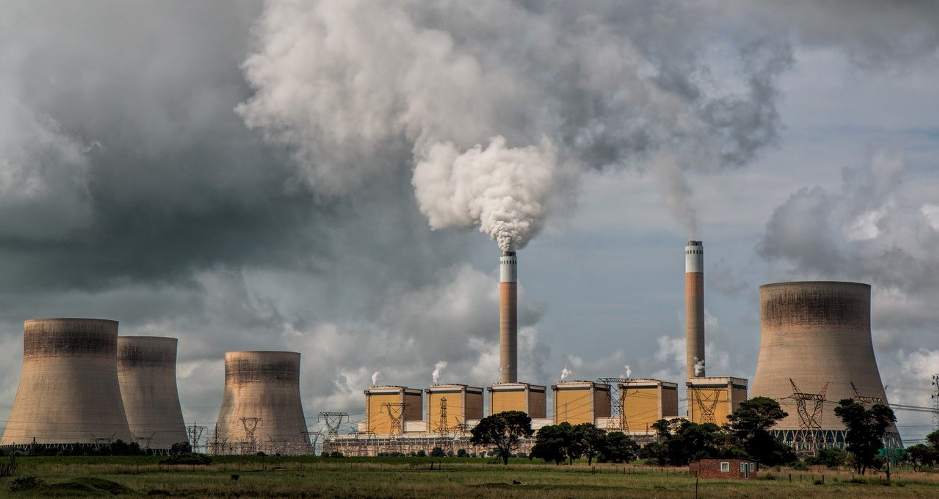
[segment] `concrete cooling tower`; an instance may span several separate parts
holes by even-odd
[[[761,317],[761,347],[751,395],[777,399],[788,414],[774,429],[798,451],[810,451],[819,447],[841,447],[844,443],[844,426],[833,410],[841,399],[854,399],[869,404],[875,402],[887,403],[872,344],[870,324],[870,285],[860,283],[815,281],[766,284],[760,287]],[[887,444],[899,445],[899,438],[893,429]]]
[[[24,355],[21,377],[11,412],[0,445],[35,444],[99,444],[119,439],[131,443],[132,437],[125,414],[117,373],[117,344],[118,322],[109,320],[85,319],[39,319],[26,321],[24,325]]]
[[[258,452],[288,455],[313,454],[302,407],[299,387],[300,353],[291,352],[254,351],[250,352],[227,352],[225,356],[225,386],[221,408],[210,450],[217,454],[254,454]]]
[[[176,372],[177,339],[164,337],[126,336],[117,339],[117,363],[121,394],[130,430],[136,442],[144,449],[169,449],[173,444],[188,441],[177,389]]]

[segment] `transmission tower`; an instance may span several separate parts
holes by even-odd
[[[939,430],[939,374],[934,374],[932,377],[932,384],[934,388],[935,392],[931,396],[933,403],[933,423],[934,429]]]
[[[817,453],[818,447],[817,437],[821,434],[821,420],[828,384],[824,385],[820,393],[807,393],[800,390],[792,379],[789,380],[793,391],[791,398],[796,402],[800,424],[799,429],[794,438],[793,447],[798,451],[803,449],[813,454]],[[808,407],[808,402],[812,402],[811,413]]]
[[[349,414],[345,412],[320,412],[318,416],[318,422],[323,421],[327,428],[327,433],[329,437],[337,437],[343,420],[349,422]]]
[[[689,396],[692,409],[692,418],[695,405],[701,411],[701,423],[716,423],[715,416],[716,409],[720,399],[721,390],[715,389],[707,389],[691,387]]]
[[[446,435],[450,433],[451,429],[448,424],[447,409],[447,400],[445,396],[440,399],[439,410],[439,420],[437,424],[436,429],[437,433],[441,435]]]
[[[875,396],[865,396],[860,394],[856,386],[853,381],[850,383],[855,395],[854,400],[862,403],[863,404],[885,404],[884,398]]]
[[[402,426],[402,421],[404,410],[408,404],[406,403],[383,403],[382,407],[389,416],[390,420],[390,435],[403,435]]]
[[[611,407],[611,416],[610,420],[612,424],[608,425],[608,429],[619,431],[627,434],[629,431],[625,408],[626,402],[626,389],[631,379],[620,377],[602,377],[597,379],[597,382],[610,385]]]
[[[256,417],[241,417],[239,419],[242,424],[245,431],[245,438],[242,443],[242,454],[253,454],[257,452],[256,447],[255,431],[259,426],[263,426],[263,419]]]
[[[207,431],[207,427],[194,423],[193,425],[189,425],[186,427],[187,431],[187,435],[189,440],[190,446],[193,452],[198,452],[200,442],[205,431]]]

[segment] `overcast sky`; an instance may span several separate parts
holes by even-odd
[[[577,380],[624,374],[681,381],[684,375],[683,244],[692,236],[705,242],[708,374],[753,377],[759,344],[758,285],[794,279],[856,280],[873,284],[873,344],[891,402],[930,406],[930,377],[939,367],[939,3],[844,1],[793,6],[772,2],[446,2],[45,2],[0,0],[0,421],[5,421],[14,397],[22,361],[22,321],[40,317],[94,317],[120,320],[120,333],[179,337],[179,389],[187,422],[215,420],[222,392],[224,351],[285,348],[302,352],[301,392],[309,424],[321,410],[363,413],[363,390],[377,371],[383,383],[426,387],[436,362],[448,362],[439,380],[485,386],[498,380],[497,243],[511,238],[520,248],[520,380],[550,385],[566,366]],[[930,415],[900,412],[898,425],[908,443],[930,431]]]

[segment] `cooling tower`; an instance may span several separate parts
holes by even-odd
[[[176,369],[177,339],[162,337],[129,336],[117,338],[117,363],[120,388],[128,423],[134,438],[142,448],[159,449],[169,449],[173,444],[188,441],[177,390]]]
[[[508,250],[504,251],[500,259],[500,362],[499,383],[517,383],[517,259],[514,246]]]
[[[687,378],[705,377],[704,299],[703,254],[703,245],[701,241],[689,241],[685,248],[686,329]]]
[[[211,448],[216,454],[253,454],[260,451],[269,454],[311,454],[313,450],[310,442],[302,407],[299,386],[300,353],[291,352],[254,351],[250,352],[227,352],[225,356],[225,385],[222,403]]]
[[[817,281],[813,282],[791,282],[767,284],[760,287],[761,317],[761,347],[751,395],[777,399],[789,416],[777,424],[775,429],[782,432],[785,440],[792,442],[792,433],[801,429],[822,431],[827,445],[842,445],[844,426],[833,410],[841,399],[880,398],[887,403],[872,344],[870,324],[870,286],[862,283]],[[798,403],[793,383],[800,393],[826,396],[816,409],[812,399]],[[800,425],[800,418],[814,422]]]
[[[21,377],[11,412],[0,445],[28,444],[34,442],[42,444],[101,443],[119,439],[130,443],[132,439],[122,401],[117,372],[117,340],[118,322],[109,320],[85,319],[35,319],[24,323],[24,355]]]

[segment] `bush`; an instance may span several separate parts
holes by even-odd
[[[422,449],[416,452],[416,457],[425,457],[427,456],[426,452]]]
[[[808,471],[809,469],[809,464],[807,463],[808,459],[805,460],[807,461],[797,461],[791,464],[790,467],[791,469],[799,471]]]
[[[44,485],[44,482],[40,479],[36,477],[28,475],[14,479],[10,487],[10,492],[16,492],[35,489]]]
[[[431,450],[430,457],[439,458],[446,457],[446,453],[445,452],[442,448],[438,447],[435,447]]]
[[[330,452],[329,457],[336,458],[343,458],[344,456],[342,452],[338,451],[334,451]],[[395,453],[399,456],[401,456],[401,453]]]
[[[468,457],[470,456],[466,450],[467,449],[459,448],[457,452],[457,457],[463,458]]]

